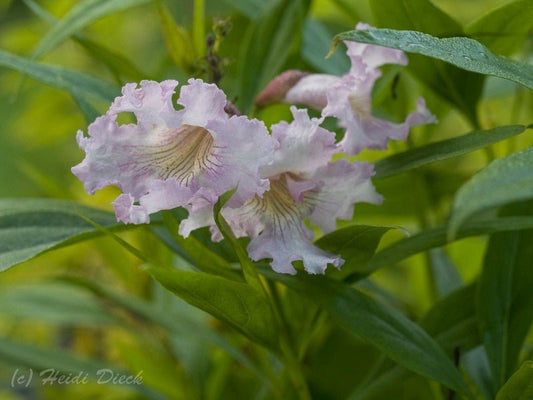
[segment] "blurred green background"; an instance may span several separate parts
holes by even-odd
[[[159,393],[171,399],[237,399],[260,398],[265,391],[262,379],[238,357],[249,358],[261,363],[268,359],[265,351],[245,341],[218,322],[167,293],[141,271],[139,261],[104,237],[46,254],[0,273],[0,399],[119,399],[158,398]],[[82,185],[69,171],[84,157],[74,141],[77,129],[86,130],[87,122],[73,98],[67,93],[0,66],[0,198],[41,197],[69,199],[107,209],[119,190],[107,188],[90,197],[83,190]],[[189,52],[181,58],[171,56],[162,23],[162,10],[155,0],[104,16],[83,29],[78,36],[99,47],[91,47],[81,40],[65,40],[38,60],[43,63],[58,65],[84,72],[120,86],[127,81],[176,79],[183,83],[192,75],[206,79],[203,42],[186,44]],[[415,174],[402,174],[374,182],[386,199],[383,206],[357,205],[355,223],[402,226],[410,232],[445,221],[453,194],[468,177],[487,163],[487,152],[478,151],[454,160],[436,163]],[[457,265],[458,276],[450,277],[469,283],[479,272],[486,238],[478,237],[457,242],[431,254],[415,256],[395,268],[382,269],[366,285],[374,292],[415,319],[421,316],[439,295],[431,281],[434,263],[447,262]],[[305,365],[316,398],[341,398],[363,380],[371,363],[377,358],[377,351],[328,323],[314,340]],[[462,115],[401,70],[393,97],[390,78],[400,70],[386,67],[381,91],[375,97],[375,114],[398,120],[414,107],[414,99],[422,94],[441,123],[415,129],[407,143],[393,143],[388,152],[364,152],[358,159],[377,160],[393,152],[440,139],[457,136],[474,129]],[[340,74],[349,66],[341,48],[332,59],[324,60],[331,38],[337,33],[352,29],[359,20],[374,24],[369,4],[363,0],[314,0],[305,19],[319,26],[323,41],[313,40],[306,30],[279,71],[294,68]],[[222,40],[218,52],[223,73],[220,85],[230,98],[240,102],[243,57],[242,48],[253,22],[274,2],[267,0],[206,0],[205,32],[213,31],[213,18],[229,19],[225,26],[229,32]],[[144,389],[123,388],[117,385],[82,385],[11,387],[11,379],[16,368],[47,365],[69,365],[76,371],[83,359],[97,360],[134,375],[143,370]],[[483,129],[509,124],[533,123],[533,94],[506,81],[489,78],[478,110]],[[21,0],[0,0],[0,49],[27,57],[52,26]],[[436,0],[432,2],[465,26],[508,0]],[[166,13],[186,32],[193,31],[194,1],[159,1]],[[175,263],[174,256],[145,229],[141,228],[123,235],[133,243]],[[438,387],[418,378],[409,380],[395,399],[437,399]],[[53,18],[62,19],[79,1],[45,0],[33,2]],[[495,158],[532,144],[530,135],[524,134],[490,147]],[[256,112],[255,116],[270,124],[289,117],[288,105],[278,105]],[[533,63],[533,39],[532,34],[512,57],[525,62]],[[401,232],[388,233],[381,247],[401,237]],[[316,366],[338,363],[334,376]],[[231,356],[216,341],[224,341],[223,347],[238,349],[239,357]],[[109,104],[94,102],[93,106],[103,114]],[[149,307],[147,315],[140,315],[136,307]],[[421,219],[420,208],[427,211]]]

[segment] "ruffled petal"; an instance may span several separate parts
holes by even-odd
[[[324,274],[329,263],[338,269],[344,262],[340,256],[331,254],[322,250],[315,246],[310,242],[311,230],[305,226],[301,220],[295,221],[283,221],[279,224],[271,224],[258,236],[250,241],[247,249],[250,256],[255,262],[265,258],[272,258],[271,268],[278,273],[285,273],[293,275],[297,272],[292,265],[293,261],[301,260],[307,272],[313,274]]]
[[[394,123],[371,116],[361,116],[354,113],[347,112],[343,115],[342,124],[346,129],[345,135],[340,144],[346,153],[351,155],[358,154],[363,148],[376,149],[386,149],[389,140],[406,140],[411,127],[431,123],[437,123],[437,118],[427,110],[424,99],[420,98],[417,101],[417,111],[410,113],[403,123]]]
[[[180,95],[177,103],[183,106],[183,110],[180,110],[180,115],[184,124],[200,126],[205,126],[211,120],[224,120],[228,118],[225,109],[227,99],[225,94],[214,84],[208,84],[199,79],[188,79],[188,85],[182,87],[180,91]]]
[[[190,80],[188,86],[182,87],[179,102],[185,107],[179,111],[173,110],[171,101],[176,81],[157,82],[143,81],[139,89],[134,83],[123,87],[123,96],[117,98],[106,115],[96,119],[88,128],[89,137],[84,137],[82,132],[77,133],[78,144],[86,153],[85,159],[71,170],[83,183],[89,193],[109,185],[117,185],[126,196],[117,200],[117,216],[122,220],[135,223],[149,222],[147,215],[160,210],[183,206],[194,209],[193,201],[203,202],[207,197],[211,198],[211,208],[221,194],[237,186],[238,190],[230,205],[240,205],[256,194],[261,195],[269,186],[269,180],[259,177],[259,167],[271,161],[275,140],[271,138],[264,124],[256,120],[251,121],[244,117],[228,117],[224,111],[226,96],[215,85],[206,84],[199,80]],[[116,121],[117,114],[125,111],[135,113],[138,124],[119,125]]]
[[[126,223],[140,224],[149,222],[149,217],[145,210],[143,206],[134,205],[134,199],[131,195],[127,194],[121,194],[112,204],[114,208],[117,220]]]
[[[175,88],[179,83],[174,80],[167,80],[160,83],[152,81],[143,80],[140,84],[140,88],[137,88],[137,83],[128,83],[122,89],[122,96],[116,98],[109,109],[108,115],[114,116],[122,112],[133,112],[137,120],[137,125],[147,129],[153,126],[175,126],[179,125],[179,118],[172,104],[172,98]]]
[[[200,184],[214,189],[219,195],[233,188],[238,187],[236,192],[229,201],[228,205],[233,206],[241,205],[256,194],[260,196],[269,188],[269,180],[259,177],[259,169],[272,161],[275,141],[269,134],[263,122],[256,120],[250,120],[243,116],[233,116],[228,121],[212,120],[206,126],[214,136],[216,144],[216,165],[208,169],[200,180]]]
[[[298,109],[292,105],[291,109],[294,119],[290,124],[282,122],[272,126],[272,137],[277,141],[278,145],[274,153],[274,161],[270,164],[262,167],[261,172],[262,176],[269,177],[277,175],[284,172],[301,173],[310,173],[330,161],[333,154],[338,152],[339,148],[335,143],[335,134],[319,126],[324,119],[310,118],[309,117],[306,109]]]
[[[332,232],[336,227],[336,219],[351,220],[353,216],[354,204],[362,202],[376,204],[381,204],[382,196],[377,193],[371,181],[374,172],[373,165],[365,162],[355,162],[351,163],[346,160],[339,160],[321,168],[313,175],[312,179],[321,183],[318,189],[307,194],[307,199],[313,206],[309,219],[311,223],[320,227],[324,233]]]

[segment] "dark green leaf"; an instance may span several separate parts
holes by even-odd
[[[320,238],[315,244],[322,249],[335,254],[340,254],[345,261],[345,263],[340,270],[329,268],[326,273],[329,276],[336,279],[348,279],[350,275],[364,270],[367,264],[374,254],[382,236],[392,228],[388,227],[356,225],[339,229]]]
[[[221,276],[232,280],[243,281],[242,276],[239,272],[234,270],[231,265],[222,257],[209,249],[193,235],[185,238],[178,234],[179,228],[179,223],[171,211],[163,211],[163,221],[168,231],[172,236],[176,245],[185,253],[184,255],[201,271]]]
[[[45,251],[92,237],[100,235],[92,226],[81,218],[78,214],[87,216],[105,226],[126,229],[125,225],[117,224],[114,215],[108,212],[80,205],[75,202],[43,199],[1,199],[0,204],[0,272],[24,261],[28,260]]]
[[[530,0],[518,0],[507,4],[494,10],[470,24],[465,29],[465,33],[483,44],[496,54],[509,55],[518,50],[525,40],[530,30],[533,26],[533,5]]]
[[[480,43],[472,39],[461,37],[446,38],[440,39],[430,35],[414,31],[401,31],[389,29],[377,29],[373,30],[350,31],[337,35],[334,40],[334,46],[341,40],[351,40],[359,42],[384,46],[441,60],[466,70],[486,75],[490,75],[513,81],[521,84],[528,88],[533,89],[533,66],[495,55]]]
[[[451,355],[458,349],[463,354],[481,343],[481,338],[478,331],[474,305],[475,285],[470,285],[453,292],[435,304],[420,321],[420,325]],[[385,391],[394,390],[413,374],[412,372],[391,363],[385,363],[383,368],[365,384],[357,390],[350,400],[377,399]]]
[[[409,63],[407,67],[414,77],[422,82],[436,93],[451,103],[468,116],[472,124],[476,124],[476,105],[480,95],[483,83],[483,77],[446,64],[440,61],[414,55],[409,57]],[[428,0],[370,0],[373,15],[378,27],[406,30],[420,31],[438,37],[462,36],[463,32],[461,25],[451,17]]]
[[[510,125],[487,130],[476,131],[457,137],[422,146],[402,153],[395,154],[379,161],[375,164],[376,174],[375,178],[381,178],[407,171],[430,163],[462,155],[495,143],[521,133],[527,128],[521,125]]]
[[[452,238],[460,227],[471,216],[481,211],[501,206],[507,203],[533,198],[533,176],[530,171],[533,164],[533,146],[524,150],[494,161],[478,173],[457,192],[453,203],[449,225],[449,233]]]
[[[496,400],[530,400],[533,396],[533,361],[528,360],[524,362],[520,367],[517,372],[514,373],[500,390],[496,396]]]
[[[448,228],[447,224],[439,227],[425,230],[418,233],[408,238],[401,240],[378,252],[371,260],[362,275],[368,274],[382,267],[394,265],[404,259],[423,251],[443,246],[449,242],[447,235]],[[502,217],[500,218],[490,218],[473,222],[458,230],[456,239],[460,239],[465,237],[489,234],[497,232],[529,229],[533,228],[533,217]]]
[[[74,95],[90,96],[106,102],[110,102],[121,93],[118,88],[111,84],[82,73],[66,69],[61,67],[41,64],[0,50],[0,66],[10,68],[26,74],[34,79],[57,88],[69,91]]]
[[[334,54],[328,59],[324,58],[328,51],[333,35],[323,23],[316,19],[307,18],[304,24],[304,28],[302,46],[302,56],[306,61],[320,72],[335,75],[342,75],[348,72],[350,65],[349,58],[345,55],[338,52]]]
[[[255,97],[268,83],[274,77],[279,73],[292,52],[299,52],[304,18],[309,4],[308,0],[281,0],[271,3],[261,16],[250,25],[244,39],[240,54],[239,78],[241,84],[238,99],[238,106],[244,112],[250,111]]]
[[[307,297],[329,313],[343,326],[366,341],[373,344],[389,357],[401,365],[421,375],[438,381],[449,387],[461,392],[466,393],[468,389],[460,374],[443,350],[420,326],[409,320],[397,311],[378,302],[367,295],[345,284],[333,281],[324,277],[300,274],[295,277],[274,273],[267,270],[262,272],[270,278],[281,282],[302,295]]]
[[[278,337],[275,320],[270,307],[265,297],[247,284],[229,280],[208,274],[149,266],[146,270],[166,288],[190,304],[205,311],[227,323],[251,339],[275,351],[277,350]]]
[[[514,371],[522,345],[533,320],[533,269],[530,264],[533,259],[533,229],[512,232],[498,233],[491,236],[487,249],[478,288],[477,303],[477,313],[487,355],[493,378],[493,391],[497,391]],[[515,204],[502,209],[502,215],[517,214],[533,215],[533,202]]]
[[[453,261],[448,256],[444,249],[438,248],[429,250],[429,258],[431,270],[431,275],[437,297],[442,297],[457,289],[462,286],[462,280]]]

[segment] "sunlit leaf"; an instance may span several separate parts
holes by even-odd
[[[0,50],[0,65],[9,68],[22,72],[39,81],[54,87],[68,91],[74,95],[89,96],[106,102],[110,102],[121,93],[118,88],[109,82],[105,82],[83,73],[56,66],[41,64],[19,56]]]
[[[528,360],[521,365],[517,372],[514,373],[496,395],[496,400],[530,400],[533,396],[533,361]]]
[[[381,178],[407,171],[430,163],[455,157],[468,153],[524,132],[527,127],[520,125],[510,125],[487,130],[476,131],[457,137],[433,143],[400,153],[395,154],[379,161],[375,164],[376,174],[375,178]]]
[[[151,0],[85,0],[74,5],[67,15],[64,17],[45,35],[34,49],[32,53],[32,58],[40,58],[70,36],[97,20],[107,15],[136,6],[148,3]]]

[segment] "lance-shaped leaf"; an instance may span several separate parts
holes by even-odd
[[[399,364],[421,375],[437,381],[452,389],[465,393],[469,391],[458,370],[439,344],[433,339],[418,325],[408,319],[399,312],[379,302],[358,290],[346,285],[324,277],[301,274],[294,277],[265,271],[261,271],[269,278],[283,283],[288,287],[308,298],[330,314],[343,326],[353,333],[377,347],[386,355]]]
[[[466,70],[486,75],[494,76],[516,82],[528,88],[533,90],[533,65],[522,63],[493,54],[483,45],[475,40],[463,37],[439,38],[420,32],[407,30],[403,31],[388,29],[375,29],[373,30],[361,30],[342,33],[334,37],[333,50],[341,40],[350,40],[358,42],[384,46],[441,60]]]
[[[481,211],[501,206],[509,203],[533,198],[533,176],[530,171],[533,164],[533,146],[524,150],[494,161],[478,173],[457,192],[452,207],[449,225],[449,237],[455,237],[459,227],[463,225],[468,218]]]

